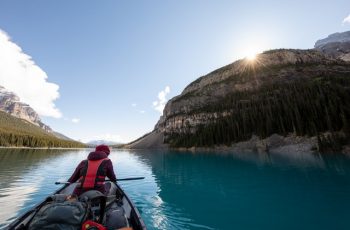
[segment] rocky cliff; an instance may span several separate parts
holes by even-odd
[[[334,58],[339,58],[345,61],[350,61],[350,31],[347,31],[347,32],[331,34],[326,38],[319,40],[315,43],[315,49],[325,53],[330,56]]]
[[[336,64],[343,64],[327,57],[320,52],[313,50],[271,50],[258,55],[254,61],[243,59],[226,66],[198,79],[185,88],[183,92],[178,96],[170,100],[165,107],[163,115],[156,128],[166,128],[168,119],[177,115],[185,114],[186,116],[193,111],[207,105],[218,103],[225,97],[233,92],[243,92],[251,90],[256,90],[264,84],[270,84],[274,82],[288,82],[292,80],[301,79],[311,74],[318,74],[318,72],[324,72],[329,70],[329,66]],[[215,112],[213,114],[205,113],[206,114],[197,113],[193,114],[193,122],[203,120],[214,119],[220,116],[227,116],[229,111],[224,111],[221,115]]]
[[[349,141],[350,125],[350,63],[340,55],[332,56],[322,48],[338,40],[332,37],[330,40],[317,42],[317,48],[309,50],[298,50],[284,49],[267,51],[257,56],[255,60],[242,59],[212,72],[200,78],[188,85],[180,95],[173,98],[166,104],[163,114],[150,135],[157,134],[157,138],[152,138],[174,147],[194,147],[226,146],[234,148],[241,145],[236,143],[246,143],[251,149],[267,151],[273,144],[280,148],[286,144],[323,150],[337,150]],[[149,134],[137,141],[137,148],[147,147]],[[304,140],[299,137],[309,137]]]
[[[39,116],[30,106],[26,104],[21,102],[19,97],[13,93],[5,89],[4,87],[0,86],[0,110],[5,112],[13,116],[27,121],[31,123],[40,127],[46,131],[53,134],[53,130],[42,122]]]
[[[42,147],[46,148],[57,147],[64,147],[68,148],[79,147],[87,147],[83,144],[75,141],[58,138],[52,133],[46,131],[40,127],[26,120],[18,118],[0,110],[0,146],[11,147]]]
[[[13,93],[0,86],[0,146],[14,147],[12,146],[22,147],[87,147],[83,144],[75,141],[53,130],[42,122],[38,114],[28,105],[21,102],[19,97]]]

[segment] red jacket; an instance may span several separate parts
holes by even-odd
[[[97,161],[103,159],[107,159],[102,162],[99,169],[99,176],[108,177],[111,181],[116,182],[116,176],[115,176],[112,163],[110,159],[108,159],[107,154],[104,152],[91,152],[88,156],[87,160],[85,160],[81,161],[79,165],[76,168],[73,174],[69,179],[68,182],[73,183],[77,181],[82,177],[84,176],[84,172],[86,172],[88,163],[88,161]],[[104,193],[106,191],[105,190],[104,186],[95,186],[94,190],[95,189],[96,189]],[[78,196],[81,192],[85,192],[81,188],[77,188],[75,192]]]

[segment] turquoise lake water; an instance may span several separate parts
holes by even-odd
[[[350,229],[350,158],[342,155],[323,155],[228,153],[207,152],[203,153],[151,151],[113,151],[110,156],[118,177],[145,176],[145,180],[139,181],[119,182],[136,205],[149,229],[294,229],[309,229],[325,230],[334,229]],[[77,164],[87,156],[90,150],[34,150],[0,149],[0,229],[2,229],[17,216],[36,204],[59,188],[54,182],[59,180],[64,181],[70,176]]]

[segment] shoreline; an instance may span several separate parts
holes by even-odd
[[[25,147],[9,146],[0,146],[0,149],[47,149],[60,150],[75,149],[73,150],[86,149],[92,149],[92,147],[80,148],[77,147],[77,148],[60,147]]]
[[[122,146],[117,149],[136,150],[168,150],[173,151],[208,152],[212,151],[225,152],[246,152],[269,153],[320,153],[317,136],[298,136],[292,133],[288,135],[284,136],[277,134],[272,134],[271,136],[262,139],[255,135],[254,135],[248,140],[234,143],[229,146],[224,145],[220,145],[208,147],[171,147],[166,144],[162,144],[163,136],[162,132],[153,131],[135,142]],[[350,156],[350,145],[349,143],[342,146],[342,149],[338,152]],[[331,133],[327,132],[322,134],[327,136]]]

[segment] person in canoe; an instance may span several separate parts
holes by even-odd
[[[81,161],[70,178],[69,178],[68,182],[73,183],[77,181],[80,182],[80,186],[78,184],[73,193],[78,196],[84,192],[94,189],[99,191],[103,193],[103,194],[107,194],[110,188],[105,185],[105,177],[108,177],[112,182],[116,182],[116,177],[114,172],[112,163],[108,156],[110,153],[110,148],[106,145],[98,145],[93,152],[89,153],[89,154],[86,160]]]

